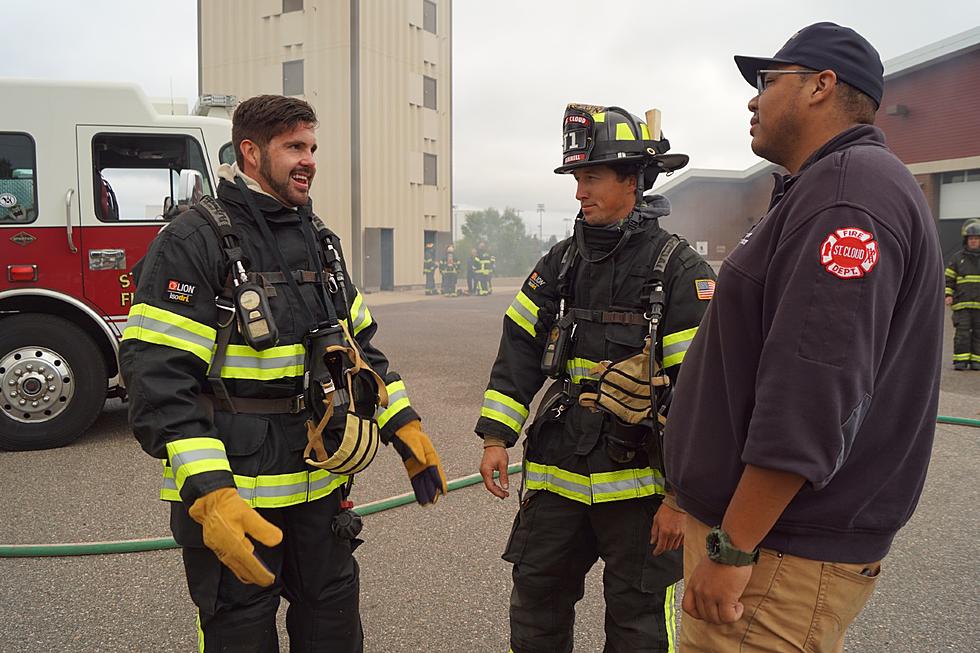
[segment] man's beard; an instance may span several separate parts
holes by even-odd
[[[269,186],[278,197],[282,201],[288,206],[292,208],[304,203],[302,199],[298,199],[291,197],[292,190],[290,186],[290,177],[293,171],[289,171],[285,176],[284,180],[281,181],[274,176],[271,166],[271,158],[264,153],[260,160],[259,171]]]

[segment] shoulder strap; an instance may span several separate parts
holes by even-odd
[[[651,382],[651,397],[653,401],[654,413],[659,414],[660,410],[667,402],[670,392],[670,387],[655,383],[656,373],[656,351],[666,298],[664,277],[666,269],[672,256],[685,242],[675,234],[671,234],[660,249],[653,267],[650,284],[650,305],[648,313],[645,317],[649,320],[649,340],[650,344],[649,375]],[[653,421],[655,433],[658,439],[662,432],[662,424],[656,415]]]
[[[224,383],[221,374],[231,336],[236,326],[236,315],[233,297],[234,293],[232,275],[236,273],[232,266],[241,262],[243,271],[247,265],[239,239],[234,229],[229,215],[215,198],[205,195],[191,208],[207,220],[216,234],[225,257],[225,284],[221,292],[214,300],[218,309],[218,318],[215,352],[207,373],[207,377],[215,396],[225,401],[233,413],[238,412],[234,402]]]

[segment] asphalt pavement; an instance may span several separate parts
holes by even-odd
[[[364,544],[356,553],[362,572],[361,608],[368,652],[506,652],[510,566],[499,559],[516,509],[516,497],[497,501],[478,485],[455,491],[433,508],[410,505],[365,517]],[[196,651],[195,611],[188,597],[178,550],[141,553],[51,558],[0,559],[0,653],[67,651],[119,653]],[[846,652],[891,653],[930,651],[977,652],[980,632],[977,622],[980,540],[976,471],[980,460],[980,428],[938,425],[932,464],[920,505],[908,526],[899,534],[872,599],[848,634]],[[140,450],[126,424],[126,405],[113,399],[88,434],[70,447],[42,452],[0,452],[0,544],[89,542],[169,536],[167,507],[157,500],[161,465]],[[406,380],[411,399],[439,451],[450,480],[476,472],[481,450],[473,429],[498,341],[502,316],[517,287],[500,280],[492,297],[423,297],[420,291],[369,294],[366,299],[381,327],[377,340]],[[406,492],[410,487],[395,452],[385,450],[356,483],[353,498],[359,504]],[[980,419],[980,373],[946,370],[942,383],[940,414]],[[602,650],[601,562],[590,574],[577,616],[576,651]],[[279,611],[282,648],[287,650],[283,608]]]

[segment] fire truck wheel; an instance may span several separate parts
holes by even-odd
[[[35,450],[64,446],[81,436],[99,414],[104,404],[107,390],[107,373],[105,361],[93,339],[76,325],[56,316],[40,314],[22,314],[4,318],[0,324],[0,379],[0,449],[15,450]]]

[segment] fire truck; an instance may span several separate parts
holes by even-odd
[[[217,166],[234,160],[228,111],[235,98],[209,95],[200,100],[192,115],[173,115],[169,107],[154,106],[137,85],[0,79],[4,105],[0,122],[0,418],[0,449],[25,450],[64,446],[82,435],[99,415],[108,397],[125,397],[118,364],[118,346],[135,291],[131,269],[166,222],[203,195],[215,193]]]

